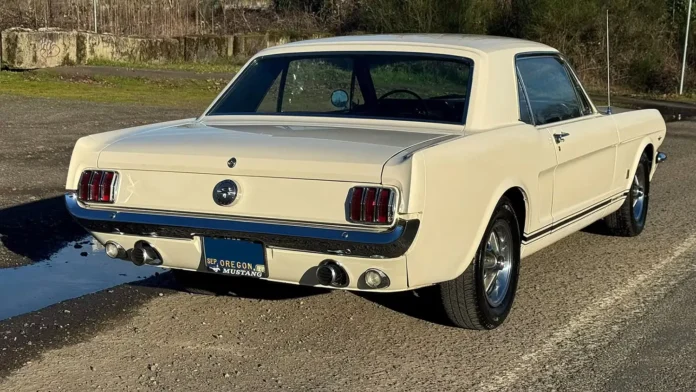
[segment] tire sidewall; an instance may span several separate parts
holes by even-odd
[[[643,211],[641,219],[637,220],[633,214],[633,209],[632,209],[634,200],[633,197],[633,184],[629,191],[628,202],[629,200],[629,208],[632,228],[635,233],[640,233],[644,228],[646,222],[649,209],[650,191],[650,161],[647,156],[644,154],[640,157],[639,166],[635,169],[637,174],[641,165],[643,167],[644,179],[644,200]]]
[[[478,306],[482,320],[487,328],[494,328],[502,324],[510,313],[515,296],[519,278],[520,260],[520,230],[516,215],[508,198],[503,198],[498,204],[487,227],[476,254],[474,262],[474,275]],[[505,298],[499,306],[493,307],[487,302],[484,284],[484,271],[483,262],[487,241],[493,226],[498,220],[503,220],[507,222],[510,227],[513,239],[513,256],[509,286]]]

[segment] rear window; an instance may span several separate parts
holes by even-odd
[[[429,121],[461,124],[465,123],[473,68],[473,63],[467,59],[409,54],[360,53],[356,54],[319,54],[271,56],[256,59],[245,70],[207,115],[261,114],[266,115],[300,115]]]

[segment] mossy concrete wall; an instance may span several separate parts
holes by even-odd
[[[21,69],[30,69],[54,67],[64,65],[72,65],[77,63],[77,33],[60,31],[34,31],[22,29],[10,29],[2,32],[1,38],[2,54],[2,63],[10,68]]]
[[[2,32],[0,36],[1,44],[0,57],[4,66],[11,69],[32,69],[54,67],[63,65],[84,64],[97,60],[105,60],[119,62],[150,62],[154,63],[175,62],[217,62],[235,59],[247,59],[265,48],[298,40],[328,36],[324,34],[301,35],[272,32],[264,34],[248,34],[229,36],[193,36],[159,39],[128,37],[122,37],[106,34],[98,34],[86,32],[54,31],[37,31],[22,29],[10,29]]]
[[[178,39],[149,39],[129,37],[122,37],[105,34],[99,34],[83,32],[79,32],[77,38],[77,53],[78,63],[83,64],[95,60],[107,60],[121,62],[156,62],[183,61],[183,47]]]

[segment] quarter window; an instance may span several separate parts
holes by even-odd
[[[590,113],[589,106],[585,100],[582,91],[579,91],[575,82],[561,59],[554,56],[543,56],[522,58],[517,61],[517,68],[527,93],[533,116],[537,125],[542,125],[576,118]]]
[[[531,125],[535,125],[532,118],[532,115],[529,108],[529,104],[525,94],[524,87],[521,81],[522,80],[518,80],[518,96],[520,116],[520,121]]]

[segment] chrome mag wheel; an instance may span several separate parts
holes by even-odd
[[[483,282],[487,301],[491,307],[497,307],[503,302],[509,289],[513,262],[513,256],[512,233],[508,223],[502,219],[495,222],[492,228],[486,244],[483,266]]]
[[[644,216],[645,196],[645,180],[646,178],[645,173],[645,169],[644,165],[640,165],[637,170],[634,177],[633,182],[631,189],[632,201],[632,209],[634,218],[637,222],[641,222]]]

